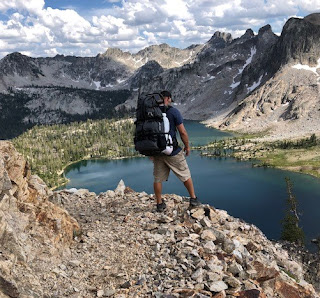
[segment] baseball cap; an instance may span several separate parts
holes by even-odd
[[[171,92],[167,91],[168,90],[163,90],[162,92],[161,90],[161,95],[164,97],[170,97],[172,102],[174,102],[174,100],[172,98]]]

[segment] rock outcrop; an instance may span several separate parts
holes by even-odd
[[[28,166],[21,154],[17,153],[12,144],[8,142],[0,142],[0,244],[1,248],[0,261],[0,293],[9,297],[43,297],[43,290],[37,272],[43,270],[43,263],[53,263],[57,261],[63,256],[70,253],[69,246],[72,242],[74,235],[81,231],[76,220],[69,215],[67,211],[50,202],[49,197],[53,194],[38,176],[32,175]]]
[[[165,213],[156,213],[153,195],[138,193],[127,187],[121,181],[115,191],[108,191],[97,195],[87,190],[74,189],[50,192],[42,181],[36,176],[32,176],[23,158],[17,153],[9,142],[0,142],[0,239],[1,243],[0,264],[0,297],[204,297],[319,297],[312,286],[304,280],[305,271],[303,266],[278,244],[274,244],[267,239],[259,229],[208,205],[189,210],[188,201],[178,195],[165,195],[167,206]]]

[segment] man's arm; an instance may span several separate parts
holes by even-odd
[[[184,150],[186,154],[186,156],[188,156],[190,152],[189,141],[188,135],[183,123],[181,123],[181,124],[177,126],[177,128],[179,132],[181,139],[184,144]]]

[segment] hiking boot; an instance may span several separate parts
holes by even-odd
[[[201,204],[200,200],[196,197],[197,198],[190,198],[190,199],[189,203],[190,201],[189,207],[191,208],[196,207],[201,205]]]
[[[166,205],[164,201],[161,202],[163,203],[157,204],[157,212],[162,212],[166,209]]]

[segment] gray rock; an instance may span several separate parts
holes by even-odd
[[[215,281],[209,284],[210,291],[215,292],[220,292],[224,290],[228,289],[228,285],[225,282],[221,281]]]
[[[240,286],[241,284],[241,283],[237,278],[230,276],[225,278],[224,277],[224,282],[225,282],[230,286],[234,288],[236,288]]]
[[[114,198],[115,196],[116,195],[114,191],[110,190],[109,189],[106,193],[106,195],[107,197]]]
[[[233,262],[230,266],[229,264],[228,271],[234,275],[236,275],[243,271],[243,269],[241,265],[235,262]]]
[[[201,234],[201,239],[205,240],[209,240],[214,241],[216,240],[216,237],[213,231],[214,230],[208,229],[204,230]]]
[[[217,273],[213,272],[207,272],[207,280],[210,281],[218,281],[222,279],[222,274]]]
[[[193,226],[192,225],[194,231],[199,234],[202,230],[202,226],[198,223],[194,223]]]
[[[6,170],[5,171],[4,163],[1,157],[0,155],[0,195],[2,191],[6,191],[11,189],[12,187],[11,181]]]
[[[18,289],[15,283],[4,278],[5,277],[0,276],[0,290],[3,294],[8,296],[11,297],[15,298],[20,296],[19,290]]]
[[[200,221],[201,225],[205,228],[211,228],[212,226],[212,224],[208,217],[204,216],[206,217],[203,217]]]
[[[196,283],[201,283],[203,282],[204,272],[202,268],[201,267],[193,273],[191,277],[194,280],[198,282]]]
[[[203,219],[205,215],[205,210],[202,208],[194,208],[196,209],[192,209],[191,212],[191,216],[196,219],[199,220]]]
[[[114,192],[115,192],[116,195],[120,196],[124,196],[125,185],[123,180],[121,178],[120,182],[119,182],[117,187]]]
[[[214,240],[215,244],[222,243],[223,243],[226,237],[224,233],[216,229],[212,229],[213,232],[216,238],[215,242]]]
[[[214,254],[216,252],[216,248],[214,242],[212,241],[209,241],[205,242],[205,243],[203,247],[205,252],[210,254]]]
[[[98,290],[97,293],[97,297],[103,297],[104,295],[104,290]]]
[[[232,240],[228,239],[224,239],[222,246],[223,249],[226,253],[231,254],[234,250],[235,249],[235,245]]]
[[[70,260],[69,263],[71,266],[76,267],[80,266],[81,262],[82,261],[76,260]]]

